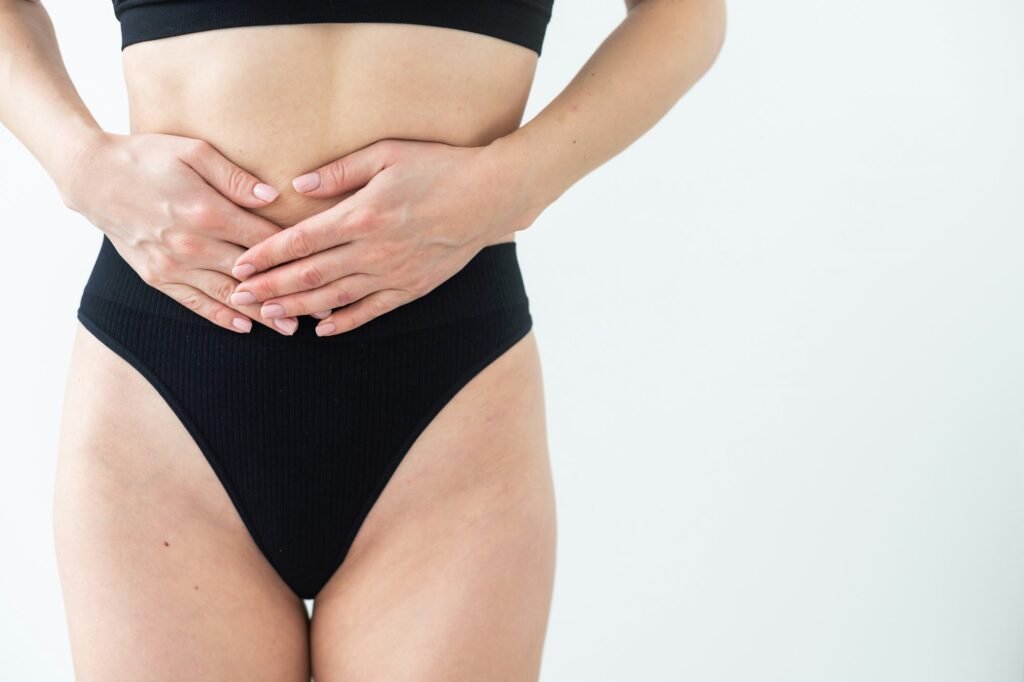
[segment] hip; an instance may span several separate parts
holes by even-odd
[[[385,343],[387,339],[419,332],[464,326],[471,320],[499,325],[513,331],[531,326],[529,299],[519,263],[516,241],[502,241],[485,246],[457,273],[426,294],[356,328],[335,336],[317,337],[314,330],[318,320],[309,316],[299,316],[299,329],[291,336],[285,337],[262,325],[254,325],[250,333],[242,335],[220,328],[144,281],[119,254],[109,239],[104,236],[93,266],[83,289],[77,314],[84,323],[107,333],[131,337],[155,334],[172,337],[202,335],[214,342],[238,345],[269,344],[291,350],[349,346],[353,344]]]

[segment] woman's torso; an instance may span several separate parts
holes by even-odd
[[[340,199],[313,200],[292,190],[290,179],[382,138],[399,138],[435,141],[461,146],[482,146],[519,128],[537,64],[537,53],[523,46],[483,34],[432,26],[378,23],[336,23],[237,27],[199,32],[132,44],[122,51],[132,133],[161,132],[205,139],[235,163],[281,191],[281,196],[270,206],[253,211],[285,227],[337,203]],[[493,241],[510,241],[512,232]]]

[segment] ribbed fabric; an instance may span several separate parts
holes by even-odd
[[[554,0],[113,0],[114,12],[121,24],[123,49],[136,42],[213,29],[243,26],[310,23],[327,23],[374,22],[418,24],[452,28],[489,35],[530,48],[540,55]]]
[[[155,387],[194,439],[221,482],[258,547],[297,596],[312,599],[341,564],[364,519],[414,441],[458,390],[529,331],[533,323],[513,241],[484,247],[461,271],[422,297],[347,333],[322,338],[314,336],[315,319],[303,315],[298,331],[289,338],[256,324],[248,335],[219,328],[141,280],[105,237],[76,314],[84,326],[136,369]]]

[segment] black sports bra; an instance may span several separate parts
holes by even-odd
[[[540,55],[546,29],[551,15],[553,0],[113,0],[114,12],[121,25],[122,50],[132,43],[213,29],[242,26],[311,23],[343,23],[376,22],[418,24],[452,28],[488,35],[527,47]]]

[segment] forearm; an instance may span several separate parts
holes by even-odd
[[[514,178],[526,207],[528,223],[577,181],[625,149],[662,118],[692,85],[708,70],[719,53],[725,34],[725,0],[644,0],[632,7],[623,21],[599,47],[558,97],[525,125],[489,145],[503,175]]]
[[[78,94],[65,68],[49,16],[41,4],[31,0],[0,0],[0,121],[36,158],[54,181],[63,199],[78,155],[103,132]]]

